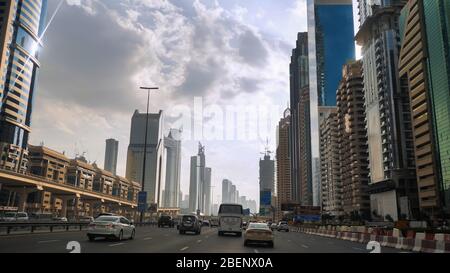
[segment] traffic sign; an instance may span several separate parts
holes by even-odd
[[[142,191],[138,193],[138,211],[140,212],[144,212],[146,211],[148,207],[147,200],[147,192],[142,192]]]

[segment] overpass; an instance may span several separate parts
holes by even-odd
[[[93,215],[93,208],[95,204],[104,205],[119,211],[127,211],[134,216],[137,206],[137,201],[135,197],[131,200],[117,196],[107,194],[78,187],[64,183],[59,183],[53,180],[49,180],[44,177],[27,174],[22,174],[0,168],[0,190],[4,189],[16,192],[19,196],[19,210],[24,211],[27,206],[26,202],[28,194],[39,191],[49,192],[57,198],[62,200],[62,216],[66,216],[67,212],[67,200],[76,200],[90,205],[90,214]]]

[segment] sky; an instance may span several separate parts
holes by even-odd
[[[41,66],[38,90],[33,107],[31,144],[42,144],[70,156],[85,154],[89,161],[103,167],[106,138],[119,139],[118,175],[125,175],[127,150],[133,112],[137,109],[144,113],[146,105],[146,94],[138,90],[140,86],[159,86],[161,91],[151,94],[150,112],[164,111],[166,133],[171,127],[183,129],[181,188],[182,194],[188,194],[190,157],[196,154],[199,140],[206,148],[206,165],[212,168],[213,200],[220,198],[222,179],[227,178],[236,184],[240,194],[255,200],[259,199],[259,160],[268,140],[270,150],[274,151],[276,144],[276,126],[289,100],[289,61],[299,31],[306,31],[306,0],[49,0],[49,17],[55,16],[43,38],[44,44],[40,58]],[[233,119],[233,106],[244,113]],[[245,115],[245,111],[254,112],[258,115]],[[60,1],[64,1],[59,10],[55,11]]]

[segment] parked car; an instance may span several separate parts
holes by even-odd
[[[268,244],[269,247],[273,248],[274,246],[274,240],[273,231],[269,228],[267,224],[261,223],[250,223],[244,235],[244,246],[249,246],[249,244],[255,243],[262,244],[260,243]]]
[[[280,221],[277,228],[278,231],[282,231],[289,232],[289,227],[287,222],[285,221]]]
[[[81,217],[79,218],[79,222],[86,223],[90,223],[94,221],[94,218],[92,217],[86,216]]]
[[[68,222],[68,219],[65,217],[54,217],[52,220],[52,221],[57,222]]]
[[[116,239],[120,241],[126,238],[130,239],[134,239],[135,235],[135,227],[133,223],[124,217],[120,216],[101,216],[96,218],[93,222],[89,224],[88,228],[87,235],[90,241],[94,241],[96,237],[112,238]]]
[[[173,218],[171,216],[163,215],[158,219],[158,226],[159,228],[164,227],[168,227],[173,228],[175,225]]]
[[[179,229],[179,233],[182,234],[186,234],[186,232],[193,232],[198,235],[201,234],[201,226],[199,218],[195,215],[186,215],[182,216],[180,225]]]
[[[8,222],[24,222],[29,221],[29,218],[27,213],[25,212],[7,212],[4,214],[3,221]]]

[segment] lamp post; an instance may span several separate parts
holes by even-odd
[[[146,90],[148,93],[147,103],[146,120],[145,132],[144,147],[144,148],[143,169],[141,191],[145,193],[145,187],[146,167],[147,147],[148,130],[149,114],[149,110],[150,92],[153,90],[159,90],[159,87],[140,87],[141,90]],[[140,222],[143,223],[144,217],[145,212],[141,211],[140,216]]]

